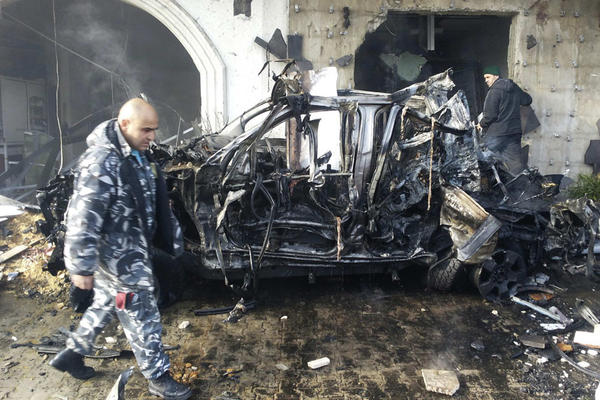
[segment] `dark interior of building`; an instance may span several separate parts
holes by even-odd
[[[191,126],[191,122],[200,118],[200,79],[198,71],[188,53],[168,29],[148,13],[118,0],[19,0],[3,2],[0,17],[0,155],[0,172],[14,167],[37,151],[43,153],[35,160],[22,165],[18,172],[0,182],[1,187],[32,184],[43,184],[52,173],[52,168],[44,169],[48,159],[54,168],[59,165],[58,142],[58,119],[62,129],[65,167],[69,165],[85,147],[84,139],[95,125],[116,115],[121,104],[127,99],[144,93],[157,108],[160,118],[159,140],[164,140]],[[58,87],[58,118],[56,113],[57,63],[59,72]]]
[[[392,92],[423,80],[448,68],[452,68],[454,72],[453,78],[458,88],[464,90],[470,105],[472,119],[481,112],[486,89],[482,76],[482,69],[487,65],[497,65],[505,76],[507,71],[507,56],[511,18],[507,16],[423,15],[390,12],[387,19],[373,32],[366,35],[365,40],[356,52],[355,73],[355,83],[357,89],[385,92]]]

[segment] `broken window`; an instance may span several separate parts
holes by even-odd
[[[355,82],[358,89],[386,92],[393,92],[450,68],[454,70],[453,78],[457,89],[462,89],[467,97],[473,120],[482,110],[485,93],[485,85],[482,78],[482,68],[491,64],[498,65],[502,71],[507,72],[507,62],[509,31],[511,18],[506,16],[440,15],[421,15],[390,12],[387,19],[373,32],[366,35],[365,40],[356,52],[355,71]]]

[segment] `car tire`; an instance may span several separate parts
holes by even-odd
[[[512,250],[498,249],[493,253],[491,258],[485,261],[479,266],[473,269],[471,280],[480,293],[486,300],[498,302],[510,302],[510,297],[516,293],[516,289],[523,281],[527,276],[527,265],[520,254]]]
[[[441,291],[449,291],[459,286],[463,282],[466,275],[466,271],[462,262],[453,257],[449,257],[432,265],[429,269],[427,277],[427,283],[429,288]]]

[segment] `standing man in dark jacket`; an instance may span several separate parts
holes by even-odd
[[[155,243],[173,255],[179,255],[183,251],[181,230],[170,208],[163,176],[160,170],[149,158],[147,151],[158,127],[158,115],[150,104],[140,99],[131,99],[120,109],[118,118],[103,122],[87,138],[88,149],[79,160],[79,170],[66,215],[66,227],[64,257],[73,285],[84,290],[94,289],[94,300],[83,316],[78,328],[67,340],[67,346],[49,364],[79,379],[89,379],[94,373],[93,368],[84,365],[83,356],[92,353],[94,340],[114,315],[118,317],[142,373],[149,381],[149,392],[162,398],[184,400],[191,396],[190,389],[174,380],[169,373],[170,363],[162,345],[160,316],[153,292],[154,284],[151,254]]]
[[[477,127],[484,130],[483,143],[502,160],[510,172],[514,174],[519,173],[524,167],[521,156],[521,106],[531,105],[532,98],[510,79],[500,78],[500,72],[498,66],[489,66],[484,69],[484,78],[489,89],[484,102],[483,117]]]

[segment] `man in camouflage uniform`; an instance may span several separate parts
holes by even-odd
[[[155,131],[158,127],[158,116],[153,107],[142,99],[131,99],[122,106],[117,119],[106,121],[94,129],[87,139],[88,149],[81,157],[73,195],[66,214],[65,263],[74,285],[81,289],[94,289],[94,303],[85,311],[78,328],[67,341],[67,348],[59,353],[49,364],[79,379],[89,379],[94,373],[94,369],[83,364],[83,355],[92,353],[94,340],[116,313],[134,353],[141,371],[148,380],[151,393],[167,399],[188,399],[191,395],[190,389],[172,379],[169,373],[170,361],[163,349],[161,337],[162,326],[156,300],[153,294],[154,284],[151,258],[152,248],[156,244],[173,255],[182,253],[182,236],[180,228],[170,209],[164,180],[158,167],[149,160],[146,151],[155,137]]]

